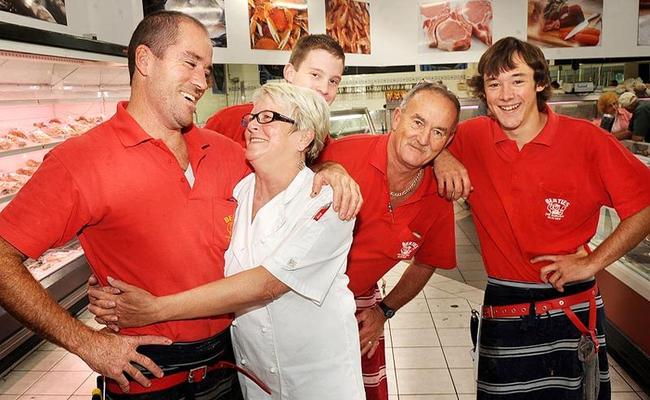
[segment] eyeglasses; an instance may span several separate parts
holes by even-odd
[[[259,124],[266,124],[270,123],[274,121],[280,121],[289,123],[296,124],[296,121],[292,119],[277,112],[269,110],[263,110],[257,113],[251,113],[244,115],[241,121],[241,125],[246,128],[254,118]]]

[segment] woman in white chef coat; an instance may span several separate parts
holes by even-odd
[[[119,281],[111,282],[124,293],[114,297],[97,290],[94,296],[116,302],[116,307],[97,315],[105,319],[117,315],[119,326],[139,326],[161,321],[197,318],[234,312],[236,317],[232,325],[233,344],[238,364],[253,373],[272,389],[271,398],[249,379],[239,377],[246,399],[322,399],[352,400],[365,398],[361,374],[359,341],[353,296],[347,287],[348,279],[345,274],[348,252],[351,244],[354,221],[342,221],[332,209],[332,191],[328,186],[312,199],[311,191],[314,174],[307,166],[315,160],[329,131],[329,108],[316,92],[284,83],[268,83],[255,94],[253,111],[241,121],[246,127],[246,157],[255,170],[235,187],[234,196],[238,203],[230,247],[225,256],[227,278],[176,295],[156,297],[143,290]]]

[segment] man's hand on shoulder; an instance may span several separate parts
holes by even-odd
[[[434,160],[434,171],[438,184],[438,194],[445,197],[449,200],[457,200],[461,197],[467,198],[473,189],[467,170],[462,163],[455,158],[448,150],[443,150]]]
[[[338,213],[340,220],[350,220],[356,216],[359,212],[363,203],[360,187],[340,164],[332,162],[324,162],[318,166],[315,170],[317,172],[314,178],[312,190],[312,197],[318,194],[324,185],[328,185],[332,187],[333,193],[333,209]]]

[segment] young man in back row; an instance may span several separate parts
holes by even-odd
[[[284,68],[284,77],[286,81],[301,87],[306,87],[316,91],[322,96],[330,106],[336,97],[338,88],[341,81],[344,68],[345,56],[342,48],[334,39],[327,35],[319,34],[304,36],[298,41],[290,56],[289,62]],[[245,147],[244,133],[246,129],[241,125],[241,121],[244,116],[250,113],[253,107],[252,103],[239,104],[221,109],[208,119],[204,127],[226,136]]]

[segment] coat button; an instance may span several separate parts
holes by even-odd
[[[241,359],[241,364],[244,365],[245,365],[249,362],[244,358]]]
[[[237,321],[235,320],[232,321],[232,326],[236,327],[237,325]]]
[[[274,374],[277,373],[277,369],[276,367],[272,367],[269,369],[270,373]]]
[[[265,327],[262,328],[262,333],[267,333],[269,330],[269,328]]]

